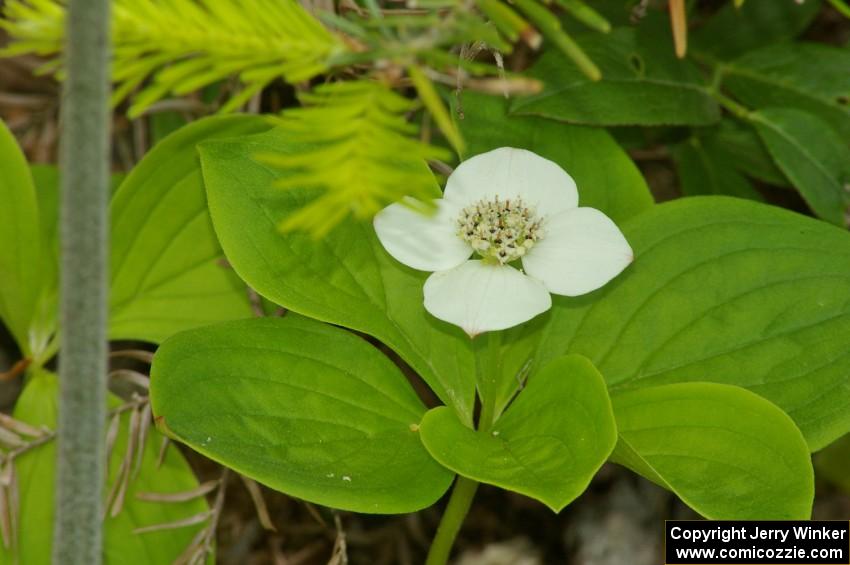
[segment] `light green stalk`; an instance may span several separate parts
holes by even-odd
[[[109,79],[108,74],[109,0],[71,0],[68,8],[66,61],[67,75],[63,91],[61,153],[62,186],[61,217],[61,309],[60,401],[58,434],[56,509],[53,544],[53,563],[57,565],[100,565],[102,552],[102,502],[105,460],[104,436],[106,401],[107,345],[106,341],[108,221],[107,217],[109,157]]]

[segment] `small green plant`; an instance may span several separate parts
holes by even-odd
[[[845,49],[795,39],[812,22],[822,3],[767,0],[730,1],[711,13],[702,3],[558,0],[557,9],[535,1],[342,2],[331,11],[313,13],[294,1],[117,0],[113,17],[113,102],[137,120],[154,115],[164,99],[213,86],[219,93],[211,112],[262,107],[262,92],[281,88],[291,101],[276,116],[216,115],[182,127],[154,147],[123,181],[111,200],[110,340],[137,339],[158,345],[145,386],[111,402],[106,562],[201,563],[211,558],[226,475],[232,471],[294,497],[336,509],[373,514],[412,513],[449,497],[426,563],[445,564],[480,483],[529,496],[557,514],[582,494],[604,462],[615,462],[667,489],[708,519],[806,519],[811,514],[815,483],[811,455],[850,433],[850,326],[849,57]],[[44,563],[50,550],[31,537],[51,526],[52,492],[28,486],[51,484],[56,380],[48,368],[62,347],[57,336],[57,171],[28,165],[5,127],[0,136],[0,263],[0,316],[20,349],[27,384],[11,419],[0,419],[3,470],[14,478],[0,484],[1,562]],[[1,23],[12,39],[4,54],[35,53],[46,57],[45,71],[63,75],[63,1],[9,0]],[[225,466],[222,481],[201,486],[175,449],[157,471],[157,446],[164,435]],[[670,161],[683,197],[658,205],[630,155]],[[839,477],[844,441],[818,458],[823,476]],[[764,203],[765,194],[796,195],[811,217]],[[420,378],[436,400],[421,399],[410,380]],[[201,498],[216,490],[212,508]]]

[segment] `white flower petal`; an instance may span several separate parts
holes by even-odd
[[[544,235],[521,261],[527,274],[542,281],[552,293],[569,296],[578,296],[600,288],[624,270],[633,261],[633,252],[625,238],[613,221],[600,211],[592,208],[577,208],[547,218],[543,226]]]
[[[451,201],[461,208],[483,199],[511,199],[520,197],[542,216],[553,214],[577,207],[578,203],[578,194],[575,182],[559,165],[528,150],[505,147],[475,156],[461,163],[448,178],[443,198]]]
[[[374,219],[374,228],[383,247],[398,261],[412,268],[425,271],[439,271],[453,268],[469,258],[472,252],[472,248],[457,235],[457,217],[459,210],[444,200],[440,199],[434,201],[438,209],[433,215],[427,216],[399,203],[392,204],[379,212]]]
[[[551,308],[551,297],[544,285],[510,266],[489,264],[472,259],[453,269],[432,274],[424,284],[424,307],[435,317],[463,328],[472,337],[484,332],[506,329],[527,321]]]

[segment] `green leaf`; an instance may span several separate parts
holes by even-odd
[[[734,166],[740,173],[778,187],[791,188],[788,180],[774,162],[761,139],[751,124],[744,124],[734,119],[723,119],[717,128],[712,128],[700,136],[701,143],[710,151],[720,156],[724,160]]]
[[[209,216],[197,148],[202,141],[265,131],[270,127],[261,117],[231,116],[204,119],[185,127],[155,146],[127,177],[113,199],[111,206],[112,222],[112,282],[110,298],[110,339],[142,339],[157,343],[177,331],[213,322],[252,316],[245,286],[226,264]]]
[[[552,50],[545,52],[530,70],[530,75],[545,82],[545,88],[541,93],[516,99],[510,108],[512,113],[522,115],[535,115],[580,124],[612,126],[617,125],[704,125],[716,122],[720,116],[718,107],[709,94],[700,73],[690,62],[678,60],[672,52],[647,47],[637,41],[635,29],[620,28],[607,35],[591,35],[577,39],[589,56],[601,69],[603,78],[599,81],[589,80],[564,59],[560,53]]]
[[[818,217],[840,226],[847,225],[848,199],[848,188],[850,184],[850,149],[829,124],[812,115],[796,110],[784,108],[770,108],[753,114],[752,119],[758,132],[778,166],[798,190],[811,209]]]
[[[304,205],[309,199],[310,191],[293,188],[285,190],[274,188],[272,183],[285,173],[265,166],[254,156],[277,152],[286,154],[298,151],[279,131],[230,141],[206,143],[201,148],[204,175],[213,222],[228,260],[239,275],[259,293],[274,302],[306,316],[368,333],[395,350],[428,384],[444,403],[456,409],[464,422],[471,422],[474,399],[474,363],[470,341],[461,330],[437,320],[424,311],[422,287],[428,274],[407,268],[388,255],[378,241],[371,224],[348,219],[320,241],[298,232],[282,235],[277,228],[278,220]]]
[[[795,42],[769,46],[749,53],[721,67],[722,73],[722,85],[744,104],[754,108],[783,107],[796,108],[815,115],[827,122],[840,133],[846,143],[850,133],[850,75],[847,71],[850,66],[850,50],[813,43]]]
[[[531,376],[553,359],[570,352],[587,356],[605,377],[613,393],[622,389],[692,381],[708,381],[742,386],[774,402],[794,419],[814,452],[850,430],[850,396],[844,393],[850,385],[850,357],[847,353],[850,331],[850,234],[824,222],[754,202],[724,197],[689,197],[660,205],[625,224],[622,229],[635,252],[635,262],[613,282],[593,294],[575,298],[553,297],[553,309],[528,326],[512,331],[504,338],[503,364],[511,379],[530,363]]]
[[[703,195],[728,195],[760,201],[764,198],[742,174],[738,172],[722,153],[717,152],[703,144],[699,138],[694,137],[671,148],[673,158],[676,164],[681,189],[684,195],[690,196]]]
[[[30,339],[37,357],[41,354],[52,356],[48,346],[56,331],[58,302],[59,235],[60,177],[59,168],[53,165],[33,164],[30,169],[36,190],[40,221],[39,225],[43,250],[41,255],[42,261],[42,283],[41,294],[36,310],[36,314],[29,328]],[[111,177],[110,189],[113,195],[126,176],[120,173],[114,173]],[[38,360],[44,362],[48,360],[43,358]]]
[[[569,125],[555,121],[531,116],[510,116],[506,114],[506,101],[502,98],[465,91],[460,99],[462,118],[457,118],[460,128],[469,146],[469,154],[473,155],[505,146],[524,148],[556,162],[574,178],[578,187],[581,205],[600,209],[618,223],[652,206],[652,196],[640,171],[606,131],[597,128]]]
[[[136,528],[177,521],[209,510],[203,498],[179,503],[154,503],[137,500],[137,493],[144,492],[166,493],[188,491],[197,487],[198,483],[187,463],[176,449],[169,450],[161,467],[156,467],[161,437],[155,430],[150,430],[138,476],[131,482],[126,494],[124,508],[118,516],[105,518],[104,558],[107,565],[146,565],[152,563],[171,563],[180,555],[198,531],[199,526],[145,533],[133,533]],[[17,457],[15,465],[20,499],[18,530],[18,563],[50,563],[51,555],[50,535],[45,534],[52,531],[56,445],[51,441]],[[55,429],[58,410],[58,382],[55,375],[40,370],[31,375],[15,408],[14,417],[32,425]],[[110,484],[114,480],[123,458],[127,440],[128,418],[124,417],[114,446],[110,466]],[[0,547],[0,563],[14,563],[11,552]],[[112,404],[121,403],[116,397],[111,397]]]
[[[446,407],[433,408],[424,416],[420,430],[422,441],[432,456],[445,466],[466,477],[531,496],[558,512],[583,492],[596,472],[610,455],[617,441],[616,427],[604,380],[589,361],[579,356],[569,356],[554,360],[532,379],[510,407],[488,431],[476,431],[466,426]]]
[[[28,334],[29,326],[35,315],[42,284],[41,261],[42,245],[39,229],[39,215],[35,189],[26,160],[13,135],[0,120],[0,201],[0,280],[0,317],[26,356],[33,352]]]
[[[717,58],[727,60],[764,45],[791,39],[805,30],[819,12],[821,4],[820,0],[808,0],[804,2],[767,0],[748,0],[742,7],[736,8],[731,2],[727,2],[705,25],[694,30],[690,35],[691,50]]]
[[[29,334],[34,356],[43,363],[47,359],[38,359],[48,350],[48,346],[56,331],[58,320],[58,304],[59,232],[60,178],[58,168],[52,165],[31,165],[30,172],[34,183],[39,214],[38,226],[40,233],[41,251],[40,255],[42,279],[39,298],[34,316],[30,323]]]
[[[34,164],[29,167],[35,187],[40,219],[41,238],[47,248],[43,262],[45,271],[43,278],[48,286],[52,285],[54,292],[59,281],[56,272],[59,262],[59,216],[61,175],[56,165]],[[113,173],[110,178],[110,186],[111,194],[114,194],[127,176],[121,173]]]
[[[189,122],[185,113],[177,111],[164,111],[153,113],[149,117],[149,122],[151,141],[152,145],[155,145],[188,124]]]
[[[207,456],[282,492],[317,503],[353,511],[372,513],[408,513],[433,504],[447,489],[454,475],[428,456],[415,429],[426,410],[399,369],[375,348],[354,334],[289,313],[285,318],[262,318],[224,323],[179,334],[165,342],[156,354],[152,372],[152,402],[159,422],[172,435]]]
[[[805,440],[792,420],[772,403],[755,394],[735,386],[694,382],[642,388],[623,392],[612,398],[620,438],[613,459],[671,490],[696,511],[710,519],[758,520],[810,519],[814,493],[814,479],[811,460]]]

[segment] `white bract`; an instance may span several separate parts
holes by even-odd
[[[436,213],[426,216],[400,203],[388,206],[375,217],[374,224],[379,240],[395,259],[414,269],[434,272],[424,284],[424,306],[435,317],[461,327],[471,336],[485,332],[505,329],[527,321],[552,307],[550,293],[568,296],[579,296],[599,288],[623,271],[633,259],[632,250],[620,230],[606,215],[596,209],[578,206],[578,194],[574,180],[556,164],[529,151],[512,148],[501,148],[474,157],[460,164],[449,178],[442,198],[435,201]],[[523,270],[514,267],[520,261]]]

